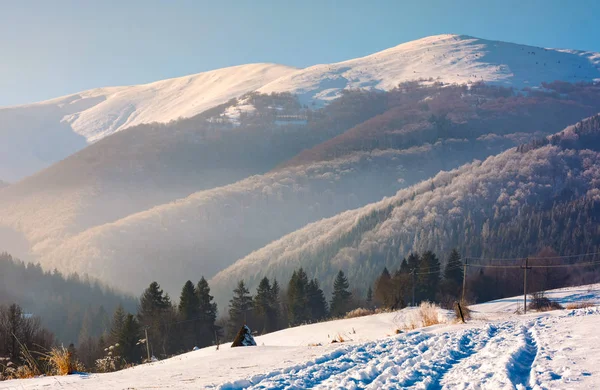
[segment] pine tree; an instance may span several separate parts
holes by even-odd
[[[307,291],[309,282],[306,274],[302,268],[294,272],[293,273],[288,284],[287,299],[288,297],[288,319],[291,326],[298,325],[306,322],[310,320],[310,309],[308,303]]]
[[[213,296],[210,295],[210,288],[205,278],[203,276],[198,283],[196,291],[198,298],[199,305],[198,340],[198,346],[203,347],[211,344],[215,337],[216,328],[215,323],[217,315],[217,304],[213,302]]]
[[[453,249],[448,259],[444,273],[444,278],[447,280],[452,281],[458,285],[461,285],[464,277],[463,272],[463,262],[461,261],[461,257],[457,250]]]
[[[181,292],[178,308],[179,314],[182,320],[186,320],[197,319],[199,312],[199,300],[193,283],[189,279],[184,285]]]
[[[371,286],[369,286],[367,291],[366,298],[366,302],[367,308],[372,308],[373,304],[373,292]]]
[[[252,308],[252,298],[249,294],[249,290],[247,289],[243,280],[239,280],[237,287],[233,290],[234,295],[230,302],[228,328],[228,334],[231,336],[236,335],[240,328],[247,322],[250,311]]]
[[[409,272],[415,271],[415,273],[419,273],[419,268],[421,260],[419,255],[415,253],[411,253],[408,258],[407,260],[407,264]]]
[[[426,251],[420,256],[419,273],[417,280],[417,286],[419,293],[418,295],[419,301],[434,301],[438,290],[440,280],[441,266],[437,257],[432,251]]]
[[[308,283],[307,290],[307,295],[308,305],[310,309],[310,321],[320,321],[326,318],[328,314],[327,302],[325,295],[323,291],[320,287],[317,279],[315,278]]]
[[[254,308],[257,319],[257,325],[262,327],[262,333],[266,333],[272,329],[273,325],[269,323],[269,315],[272,310],[272,288],[268,278],[264,277],[259,283],[254,299]]]
[[[412,276],[408,271],[407,273],[408,267],[406,260],[401,263],[404,265],[404,271],[402,265],[394,274],[392,278],[392,285],[393,297],[392,302],[391,309],[396,310],[405,307],[408,299],[409,288],[411,287],[411,280]]]
[[[409,274],[410,272],[410,268],[407,260],[404,258],[401,264],[399,272],[403,274]]]
[[[118,342],[125,320],[127,314],[124,309],[122,305],[118,305],[113,315],[111,326],[109,334],[109,345],[113,345]]]
[[[271,306],[273,311],[272,313],[272,317],[269,322],[273,324],[272,332],[273,331],[281,329],[281,307],[280,292],[280,288],[278,283],[276,279],[274,279],[271,289]]]
[[[123,325],[118,337],[119,350],[125,361],[129,363],[139,363],[141,360],[141,350],[139,341],[141,334],[140,326],[135,317],[131,314],[127,314],[124,320]]]
[[[450,296],[455,298],[459,296],[464,276],[463,273],[463,264],[460,255],[456,249],[453,249],[450,254],[449,258],[444,271],[444,276],[443,287],[444,293]]]
[[[178,335],[184,350],[188,350],[195,346],[198,344],[197,331],[199,316],[199,299],[194,285],[189,279],[184,285],[181,292],[178,308],[179,319],[180,321],[178,329],[179,330]]]
[[[351,301],[352,293],[348,291],[349,285],[348,281],[343,272],[340,269],[334,282],[334,286],[332,300],[330,305],[331,315],[334,317],[341,317],[349,311],[351,307]]]
[[[392,278],[386,266],[376,281],[374,294],[376,299],[379,304],[385,306],[383,307],[390,308],[393,304],[393,287]]]
[[[165,294],[157,282],[152,282],[142,295],[140,299],[137,316],[139,323],[142,327],[148,327],[148,332],[150,340],[150,348],[156,352],[161,351],[163,355],[168,355],[172,347],[172,341],[170,332],[172,323],[176,320],[168,294]]]

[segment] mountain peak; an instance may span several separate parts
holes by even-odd
[[[558,80],[570,82],[588,82],[600,80],[600,54],[573,50],[548,49],[499,41],[492,41],[464,35],[443,34],[423,38],[405,43],[364,57],[327,65],[319,65],[298,71],[276,80],[259,89],[260,92],[291,92],[297,94],[304,104],[316,106],[322,105],[338,97],[343,89],[364,89],[389,90],[396,87],[402,82],[414,80],[426,80],[457,84],[467,84],[482,82],[518,88],[537,87],[543,82],[552,82]]]

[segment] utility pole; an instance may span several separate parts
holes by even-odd
[[[415,270],[414,267],[411,271],[412,279],[412,305],[414,308],[415,304]]]
[[[150,358],[149,341],[147,329],[148,329],[148,326],[145,326],[144,328],[145,334],[145,338],[147,350],[147,359],[149,363],[151,361]]]
[[[527,310],[527,270],[533,268],[529,266],[528,265],[528,258],[526,258],[525,260],[525,264],[524,268],[522,265],[521,269],[522,267],[524,271],[524,314],[526,314]]]
[[[467,268],[468,262],[468,258],[465,258],[465,260],[463,266],[463,281],[462,292],[461,303],[463,303],[464,305],[465,299],[466,281]]]

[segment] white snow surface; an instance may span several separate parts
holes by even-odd
[[[390,90],[403,81],[432,78],[436,81],[447,83],[466,84],[479,81],[515,88],[534,87],[538,86],[543,82],[561,81],[578,82],[600,80],[600,53],[572,50],[549,49],[504,42],[487,40],[463,35],[444,34],[429,37],[405,43],[389,49],[364,57],[338,63],[318,65],[294,72],[273,81],[258,90],[263,93],[280,92],[289,92],[297,94],[303,104],[319,106],[339,96],[343,89],[363,89]]]
[[[415,311],[412,307],[395,312],[302,326],[284,330],[256,338],[258,346],[233,348],[223,344],[219,350],[209,347],[164,360],[109,374],[75,375],[64,377],[48,377],[0,382],[0,389],[44,389],[48,388],[103,389],[209,388],[222,389],[525,389],[600,388],[600,335],[596,330],[600,317],[600,307],[517,315],[507,310],[507,304],[512,304],[520,298],[516,297],[473,306],[473,319],[466,324],[447,323],[398,334],[394,333]],[[600,305],[600,284],[553,291],[546,295],[563,303],[584,301]],[[331,344],[331,340],[342,336],[344,343]],[[442,319],[448,313],[441,311]]]
[[[69,123],[75,132],[84,136],[90,143],[120,130],[140,124],[155,122],[164,123],[180,118],[188,118],[248,92],[253,91],[271,81],[297,70],[296,68],[282,65],[266,63],[259,63],[225,68],[182,77],[164,80],[142,85],[94,89],[77,94],[50,100],[38,104],[54,105],[61,107],[72,107],[72,113],[64,116],[63,121]]]

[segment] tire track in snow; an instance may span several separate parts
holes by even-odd
[[[440,380],[445,373],[462,360],[474,354],[486,345],[488,341],[499,332],[495,325],[484,328],[475,328],[451,333],[433,334],[414,332],[394,338],[352,346],[345,347],[307,363],[244,380],[222,385],[221,389],[234,389],[249,388],[254,389],[337,388],[350,389],[409,388],[414,387],[436,389],[441,388]]]
[[[534,328],[531,322],[526,325],[519,321],[508,321],[498,324],[498,333],[487,345],[468,358],[462,361],[451,369],[441,380],[440,387],[444,389],[470,389],[474,388],[491,389],[528,389],[536,374],[532,375],[532,369],[538,351]]]
[[[529,324],[528,326],[522,326],[522,330],[523,338],[522,343],[517,350],[511,357],[511,364],[507,367],[510,378],[516,389],[531,389],[530,381],[533,364],[538,353],[537,343],[534,337],[533,330],[533,324]]]

